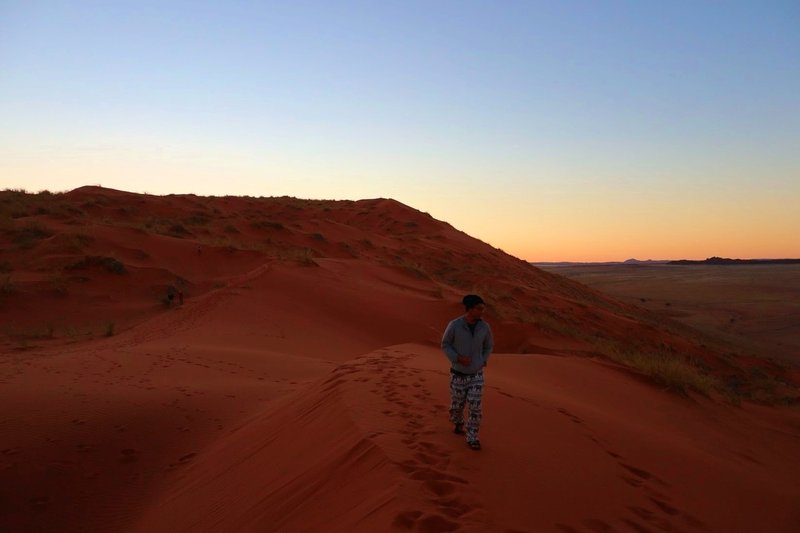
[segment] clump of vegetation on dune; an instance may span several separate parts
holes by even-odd
[[[112,257],[102,256],[85,256],[84,258],[73,263],[64,268],[68,270],[76,270],[88,268],[95,266],[100,266],[104,268],[109,272],[116,274],[125,274],[127,270],[124,264],[118,260]]]
[[[6,230],[6,232],[17,246],[22,249],[32,248],[40,241],[53,235],[52,232],[40,224],[36,223],[29,223],[20,227]]]
[[[753,368],[748,371],[741,369],[727,376],[712,374],[703,361],[688,357],[669,349],[646,350],[624,345],[620,342],[605,338],[599,338],[594,341],[594,345],[598,352],[610,359],[641,373],[667,389],[686,396],[692,391],[709,397],[715,392],[734,405],[738,405],[744,400],[770,405],[796,405],[800,400],[797,389],[761,368]]]
[[[5,226],[0,229],[7,229],[11,220],[42,215],[48,215],[63,219],[83,214],[81,210],[62,201],[64,193],[54,193],[46,190],[36,193],[26,191],[22,189],[5,189],[0,192],[0,221],[5,221]]]

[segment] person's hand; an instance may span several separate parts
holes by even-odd
[[[471,362],[471,358],[468,356],[460,356],[456,359],[458,363],[464,366],[469,366]]]

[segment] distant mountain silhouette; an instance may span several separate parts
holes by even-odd
[[[724,258],[715,256],[702,260],[678,260],[670,261],[666,264],[682,265],[693,264],[724,265],[760,264],[800,264],[800,259],[738,259]]]
[[[632,258],[626,260],[623,262],[618,261],[596,262],[531,262],[529,263],[535,266],[579,266],[583,265],[588,266],[600,266],[623,265],[643,265],[666,264],[671,260],[640,260]]]

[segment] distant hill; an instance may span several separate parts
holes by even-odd
[[[670,262],[670,260],[639,260],[633,258],[623,261],[595,262],[532,262],[529,264],[536,266],[580,266],[584,265],[588,266],[621,265],[639,265],[666,264]]]
[[[739,259],[723,258],[714,256],[703,260],[646,260],[628,259],[624,261],[592,262],[530,262],[531,265],[539,267],[597,266],[632,265],[636,266],[643,265],[713,265],[774,264],[800,264],[800,259]]]
[[[679,265],[705,264],[708,265],[732,265],[755,264],[761,265],[768,264],[800,264],[800,259],[735,259],[718,257],[714,256],[703,260],[678,260],[670,261],[666,264]]]

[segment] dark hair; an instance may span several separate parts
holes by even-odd
[[[467,294],[462,300],[463,305],[464,305],[466,310],[468,310],[475,306],[486,302],[479,296],[474,294]]]

